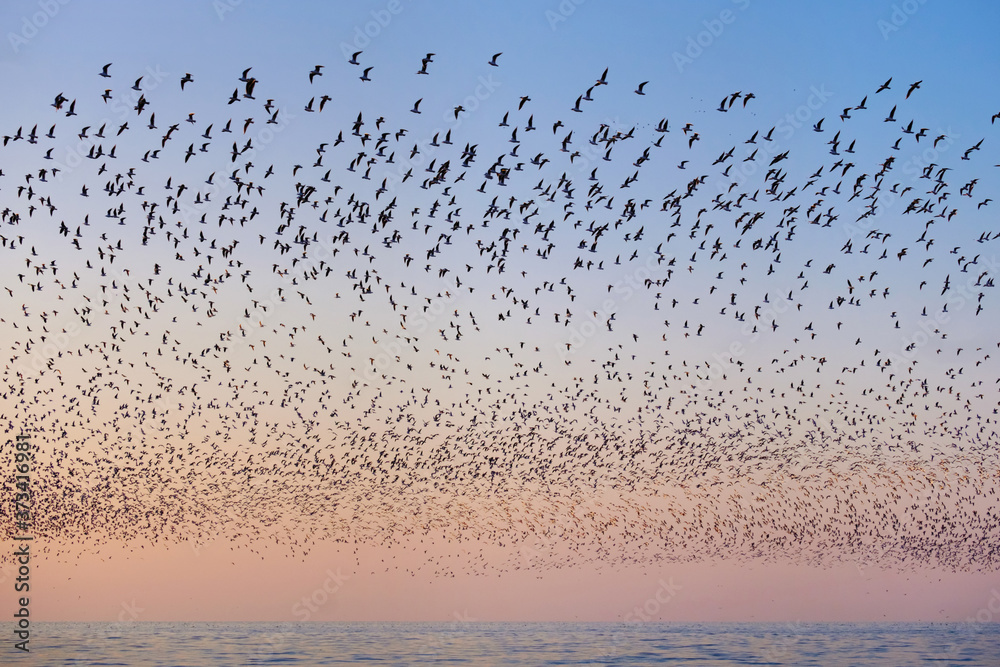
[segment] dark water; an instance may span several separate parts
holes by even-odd
[[[0,664],[54,665],[148,665],[153,666],[252,665],[430,664],[461,665],[639,665],[665,663],[689,665],[904,666],[914,664],[1000,666],[1000,623],[927,624],[692,624],[476,623],[33,623],[29,655],[14,649],[11,624],[4,624],[4,644],[0,650]]]

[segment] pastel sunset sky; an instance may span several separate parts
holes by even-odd
[[[989,620],[1000,605],[998,490],[998,187],[1000,8],[991,2],[616,2],[283,2],[222,0],[182,3],[15,0],[0,7],[0,76],[7,91],[0,113],[0,334],[6,343],[0,416],[10,437],[28,432],[34,449],[32,614],[40,620],[596,620],[750,621]],[[2,609],[14,609],[12,561],[0,573]],[[6,535],[16,535],[12,501],[0,513]],[[2,469],[13,497],[13,454]]]

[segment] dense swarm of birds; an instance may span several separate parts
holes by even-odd
[[[464,98],[401,100],[374,113],[365,96],[379,78],[360,50],[336,72],[319,65],[288,77],[296,93],[285,100],[247,67],[208,108],[184,109],[201,76],[189,73],[151,84],[110,63],[26,123],[2,128],[0,195],[4,360],[1,415],[8,431],[33,435],[33,530],[56,553],[127,539],[138,551],[150,543],[221,540],[238,549],[276,542],[304,555],[317,541],[396,546],[438,555],[448,542],[479,545],[437,572],[721,558],[996,569],[998,561],[997,379],[996,222],[987,189],[996,186],[988,139],[952,136],[909,114],[923,82],[874,85],[843,111],[802,125],[755,126],[759,95],[736,90],[693,122],[658,116],[624,124],[589,111],[596,98],[616,96],[636,114],[657,82],[619,82],[605,70],[554,115],[523,90],[496,119]],[[414,90],[435,73],[435,53],[419,62]],[[14,532],[13,505],[0,509],[4,532]],[[504,67],[501,53],[482,59],[483,69]]]

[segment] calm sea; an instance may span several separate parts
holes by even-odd
[[[10,624],[4,623],[4,644],[0,650],[0,664],[47,665],[133,665],[168,666],[389,664],[394,665],[640,665],[670,663],[690,665],[899,666],[930,665],[1000,666],[1000,623],[928,624],[678,624],[486,623],[464,622],[442,623],[35,623],[31,625],[30,655],[14,650]]]

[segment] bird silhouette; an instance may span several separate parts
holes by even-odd
[[[628,565],[722,559],[832,566],[849,560],[964,570],[996,568],[998,349],[994,320],[996,268],[989,248],[1000,236],[990,217],[996,184],[984,114],[981,135],[935,130],[938,118],[907,100],[923,80],[902,91],[860,82],[834,128],[812,118],[813,131],[787,138],[788,124],[759,124],[749,101],[769,109],[771,91],[731,92],[686,119],[642,110],[662,89],[654,79],[637,85],[642,104],[603,74],[583,80],[575,100],[513,80],[485,105],[447,80],[448,54],[426,53],[415,78],[413,62],[389,62],[373,85],[358,86],[344,62],[300,67],[278,82],[269,69],[185,73],[178,87],[136,83],[122,119],[107,120],[109,63],[80,83],[56,72],[53,89],[78,90],[79,100],[49,93],[5,112],[0,198],[5,351],[2,413],[8,429],[32,433],[34,531],[58,550],[117,541],[131,546],[213,540],[246,550],[274,540],[303,555],[320,539],[365,550],[400,545],[418,560],[424,547],[480,543],[484,549],[447,565],[428,556],[431,572],[566,568],[586,563]]]

